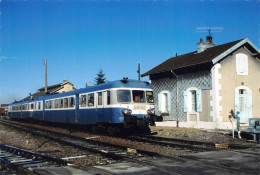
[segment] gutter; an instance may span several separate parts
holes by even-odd
[[[179,101],[178,96],[179,92],[178,91],[178,75],[172,70],[170,70],[172,74],[176,77],[176,108],[177,112],[176,110],[177,118],[176,122],[177,124],[177,129],[179,126],[179,118],[178,115],[179,117],[178,112],[178,105]]]

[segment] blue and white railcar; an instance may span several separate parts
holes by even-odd
[[[43,121],[59,123],[77,124],[108,125],[114,125],[119,124],[126,127],[133,127],[139,125],[143,125],[154,124],[155,119],[153,115],[154,113],[154,105],[152,88],[149,83],[141,81],[124,79],[90,87],[80,89],[60,94],[42,96],[28,101],[16,102],[10,104],[9,107],[10,111],[8,115],[12,118],[21,119],[33,119]]]

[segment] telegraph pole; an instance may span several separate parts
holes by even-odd
[[[45,58],[45,94],[47,94],[47,58]]]
[[[138,79],[140,82],[140,63],[138,63],[138,72],[137,70],[138,75]]]

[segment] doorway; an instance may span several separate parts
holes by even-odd
[[[250,117],[251,119],[252,115],[252,92],[249,88],[245,87],[237,87],[235,90],[235,109],[236,115],[239,112],[238,116],[240,117],[240,123],[248,123]]]

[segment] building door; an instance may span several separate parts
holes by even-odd
[[[247,100],[248,102],[247,97],[247,91],[244,89],[240,89],[239,92],[239,100],[238,104],[239,102],[238,110],[240,113],[240,122],[242,123],[246,123],[246,122],[248,119],[248,107]]]
[[[252,94],[250,89],[246,88],[236,88],[235,91],[235,109],[236,115],[238,111],[239,112],[238,116],[240,117],[240,123],[248,123],[250,117],[251,119],[252,115]]]

